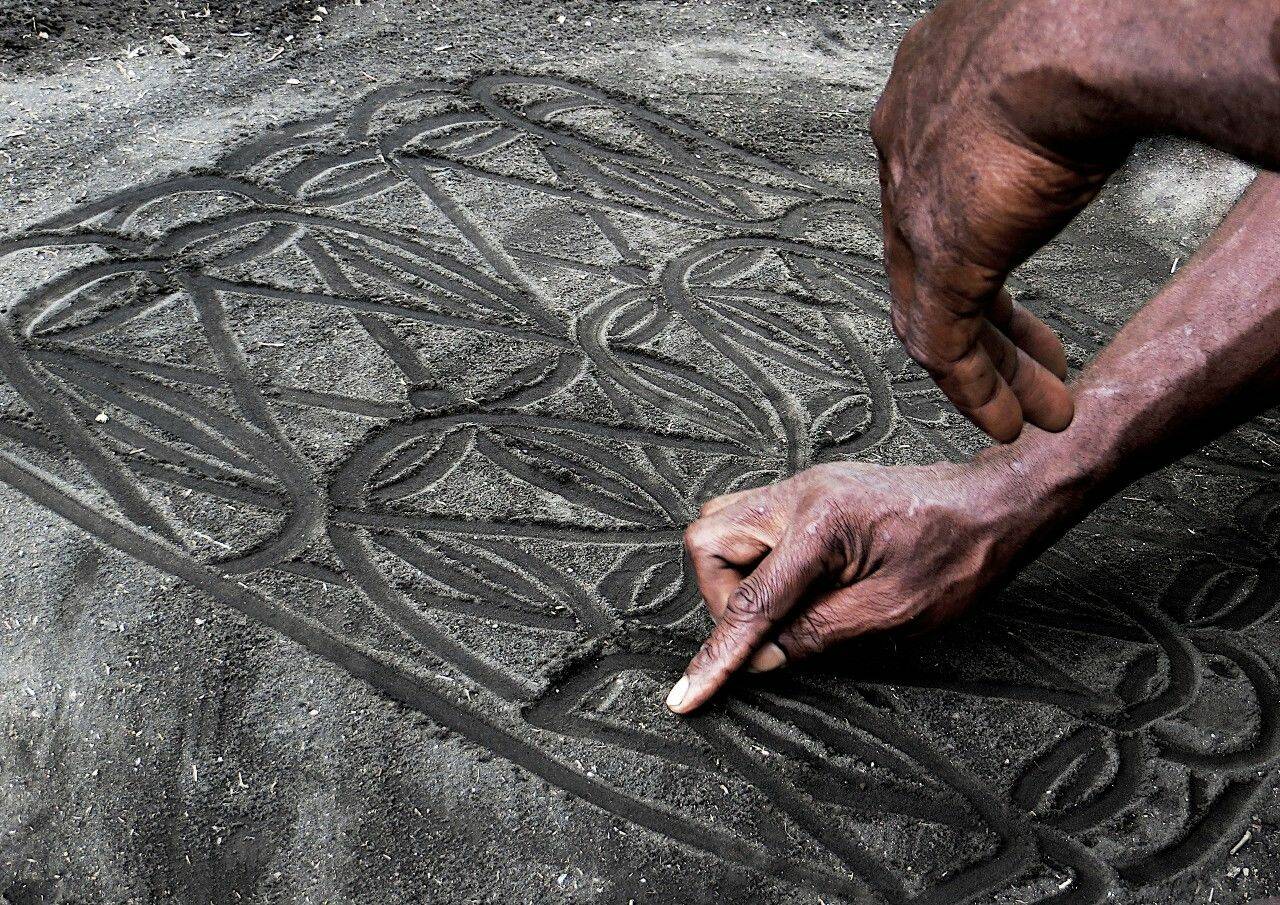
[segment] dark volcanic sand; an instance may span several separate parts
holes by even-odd
[[[204,48],[226,49],[240,38],[279,43],[306,36],[317,16],[323,22],[324,15],[316,10],[321,5],[300,0],[247,0],[243,2],[179,0],[164,2],[104,2],[100,0],[7,0],[0,12],[0,62],[20,70],[53,70],[73,56],[94,53],[107,56],[120,45],[146,53],[174,52],[171,44],[156,44],[156,38],[168,35],[198,42]]]
[[[0,895],[5,902],[543,902],[1240,903],[1280,892],[1276,592],[1278,424],[1265,417],[1107,505],[971,619],[914,645],[871,640],[800,672],[745,682],[697,719],[672,718],[660,698],[708,627],[679,556],[679,531],[706,497],[838,457],[899,464],[966,455],[980,443],[897,348],[888,328],[867,117],[901,34],[921,9],[874,4],[642,4],[337,6],[287,46],[182,31],[195,56],[182,61],[150,35],[97,36],[96,62],[42,49],[45,72],[4,82],[0,251]],[[1079,367],[1195,246],[1249,179],[1249,170],[1190,146],[1147,146],[1084,218],[1019,274],[1018,295],[1062,332]]]

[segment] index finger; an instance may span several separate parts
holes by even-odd
[[[1022,427],[1023,414],[1019,401],[980,340],[989,323],[983,315],[985,307],[966,293],[956,293],[925,283],[916,286],[917,305],[913,308],[906,341],[908,350],[929,373],[941,390],[965,416],[997,441],[1006,442],[1016,438]]]
[[[958,359],[942,368],[928,368],[935,382],[960,412],[997,442],[1010,442],[1018,436],[1023,425],[1023,412],[1017,396],[1001,374],[986,348],[980,344],[976,344]]]
[[[705,703],[727,680],[731,674],[745,664],[759,644],[771,634],[779,620],[793,607],[824,569],[820,556],[806,545],[785,541],[770,553],[750,575],[746,576],[729,597],[720,620],[667,698],[667,706],[676,713],[688,713]]]
[[[926,369],[937,384],[962,413],[992,437],[1003,442],[1016,438],[1022,426],[1022,412],[1016,397],[979,343],[979,332],[983,322],[980,306],[968,305],[956,310],[919,281],[910,247],[897,228],[886,192],[882,201],[885,230],[885,262],[892,302],[891,317],[894,332],[903,341],[912,357]]]

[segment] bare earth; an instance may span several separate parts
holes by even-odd
[[[868,117],[902,33],[926,7],[868,3],[345,4],[249,34],[195,17],[55,36],[47,47],[8,21],[0,99],[0,903],[442,902],[1093,903],[1244,902],[1280,893],[1279,422],[1267,416],[1114,499],[969,620],[916,643],[872,639],[792,674],[743,681],[700,717],[676,719],[660,700],[708,627],[680,549],[680,532],[704,499],[837,458],[903,464],[968,456],[981,442],[898,348],[889,328]],[[1078,368],[1186,257],[1251,178],[1249,169],[1193,146],[1147,145],[1082,219],[1019,273],[1016,294],[1062,334]],[[185,57],[160,38],[180,26]]]

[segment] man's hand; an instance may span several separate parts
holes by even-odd
[[[1263,174],[1186,266],[1104,349],[1072,388],[1078,412],[1070,427],[1058,434],[1028,428],[1015,443],[988,448],[967,464],[893,468],[850,463],[816,466],[776,485],[721,497],[708,503],[685,537],[700,589],[717,626],[667,700],[681,714],[701,706],[737,668],[770,669],[800,659],[848,637],[909,623],[922,629],[953,617],[1114,491],[1274,402],[1280,389],[1280,175]]]
[[[893,326],[913,357],[928,370],[958,409],[999,442],[1016,438],[1025,421],[1055,432],[1070,423],[1073,407],[1062,382],[1067,370],[1061,344],[1049,328],[1011,300],[1003,288],[1007,276],[1091,201],[1138,137],[1164,132],[1190,136],[1274,169],[1280,165],[1280,1],[1236,0],[1230,3],[1144,3],[1133,0],[946,0],[910,30],[899,49],[890,79],[873,115],[871,129],[880,157],[886,264],[893,298]]]
[[[863,633],[908,624],[925,629],[955,616],[1002,574],[1033,528],[1031,514],[1043,508],[1030,500],[1031,488],[1012,470],[981,464],[894,468],[849,463],[817,466],[778,484],[712,499],[687,531],[686,542],[700,589],[717,626],[667,700],[673,710],[684,713],[701,705],[741,665],[761,672],[815,654],[828,646]]]
[[[1280,176],[1262,175],[1188,265],[1099,355],[1068,394],[1062,346],[1049,329],[1003,293],[1005,276],[1089,202],[1137,135],[1166,132],[1188,135],[1271,167],[1280,167],[1280,0],[1158,4],[1118,0],[947,0],[908,33],[871,127],[881,157],[886,253],[896,332],[961,410],[996,439],[1017,442],[984,451],[969,464],[894,469],[852,464],[813,468],[775,486],[714,499],[688,531],[687,545],[716,628],[667,699],[682,714],[702,705],[739,666],[768,670],[863,632],[911,623],[924,627],[951,617],[1119,487],[1274,401],[1280,376]],[[1024,420],[1058,434],[1022,429]]]
[[[1088,91],[1083,75],[1073,70],[1088,63],[1048,45],[1071,2],[1053,4],[1030,0],[949,0],[911,29],[899,49],[890,79],[872,117],[872,135],[879,151],[886,266],[891,283],[893,327],[913,358],[925,367],[958,409],[997,441],[1014,440],[1026,421],[1053,432],[1067,427],[1074,409],[1063,382],[1068,367],[1060,340],[1043,322],[1012,300],[1003,287],[1008,274],[1093,199],[1112,170],[1123,160],[1129,145],[1104,131],[1106,103]]]

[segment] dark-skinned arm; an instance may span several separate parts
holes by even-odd
[[[1076,418],[1061,433],[1029,428],[1013,443],[985,450],[968,463],[899,468],[852,463],[819,466],[772,486],[709,501],[685,538],[701,590],[717,625],[667,700],[681,714],[701,706],[738,668],[773,669],[865,632],[914,623],[925,627],[957,615],[1121,487],[1275,402],[1280,384],[1280,175],[1260,175],[1195,256],[1119,333],[1070,388]]]
[[[1271,169],[1280,169],[1280,0],[1142,2],[1138,0],[946,0],[907,33],[870,125],[880,156],[886,263],[893,299],[893,326],[909,352],[927,370],[960,411],[999,442],[1013,440],[1025,422],[1058,431],[1071,421],[1073,403],[1064,385],[1066,362],[1056,335],[1003,291],[1007,275],[1060,230],[1091,201],[1139,137],[1156,134],[1187,135]]]

